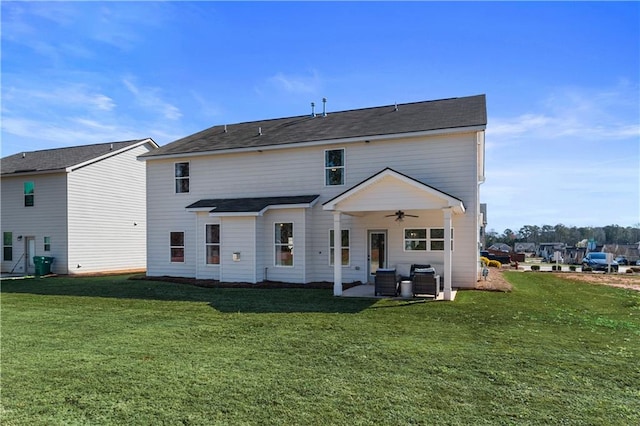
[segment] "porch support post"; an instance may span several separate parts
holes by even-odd
[[[334,245],[334,296],[341,296],[343,288],[342,287],[342,260],[341,251],[341,211],[334,211],[333,215]]]
[[[450,301],[452,300],[452,285],[451,281],[452,263],[451,237],[452,221],[452,209],[450,208],[443,209],[444,221],[444,272],[444,299]]]

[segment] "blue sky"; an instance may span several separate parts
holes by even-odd
[[[310,102],[328,98],[327,111],[341,110],[486,93],[488,110],[486,183],[481,186],[482,201],[488,204],[489,230],[519,229],[524,225],[602,226],[612,224],[628,226],[640,223],[640,11],[639,3],[562,3],[308,2],[2,2],[2,157],[23,151],[150,137],[161,145],[214,125],[310,113]]]

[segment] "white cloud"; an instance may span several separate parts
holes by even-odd
[[[105,111],[111,111],[115,106],[115,102],[108,96],[93,90],[85,84],[72,84],[58,83],[58,87],[52,90],[48,89],[41,89],[36,87],[27,89],[11,86],[3,88],[3,100],[11,110],[22,109],[33,112],[34,107],[42,108],[57,105],[58,107],[88,109],[95,109]]]
[[[268,82],[273,86],[285,92],[295,94],[316,93],[321,85],[321,80],[317,71],[312,70],[310,75],[287,75],[281,72],[276,73],[276,74],[268,79]]]
[[[626,226],[637,223],[640,216],[640,161],[638,148],[640,143],[640,103],[637,96],[638,89],[623,82],[615,87],[595,89],[565,88],[556,90],[537,102],[531,103],[527,111],[511,116],[504,115],[497,117],[490,115],[487,130],[487,178],[481,189],[482,202],[488,203],[489,227],[501,231],[506,228],[517,229],[527,224],[536,225],[561,223],[577,226],[603,226],[607,224]]]
[[[599,141],[603,139],[622,139],[640,137],[640,105],[637,98],[638,88],[622,83],[616,87],[597,90],[591,89],[569,88],[559,89],[549,95],[530,111],[513,117],[498,117],[490,119],[487,131],[488,138],[496,138],[498,142],[516,137],[525,137],[532,140],[540,141],[548,139],[560,139],[577,135],[582,140]]]
[[[167,120],[177,120],[181,118],[182,114],[179,108],[163,100],[159,95],[160,89],[154,88],[140,88],[133,83],[130,78],[124,78],[123,82],[125,86],[135,97],[137,102],[142,106],[146,108],[160,112]]]

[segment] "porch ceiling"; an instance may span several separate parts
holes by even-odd
[[[447,208],[451,208],[454,213],[459,214],[464,213],[465,209],[463,202],[459,199],[390,168],[385,169],[323,204],[323,210],[334,210],[344,212],[356,212],[394,210],[403,209],[410,210],[439,210]]]

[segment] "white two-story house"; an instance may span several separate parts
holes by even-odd
[[[431,264],[444,279],[446,296],[451,287],[468,288],[475,286],[478,275],[479,230],[482,225],[479,188],[484,179],[484,135],[487,121],[485,95],[331,112],[216,126],[181,139],[139,157],[147,163],[147,208],[148,234],[147,275],[152,276],[178,276],[234,282],[278,281],[295,283],[334,282],[334,294],[341,295],[343,282],[371,282],[377,269],[410,263]]]
[[[2,272],[24,275],[35,274],[34,256],[52,257],[51,272],[59,274],[79,274],[128,271],[144,271],[146,264],[146,181],[145,164],[137,160],[137,157],[159,147],[152,139],[142,139],[17,153],[0,160],[1,208],[1,230],[3,238]]]

